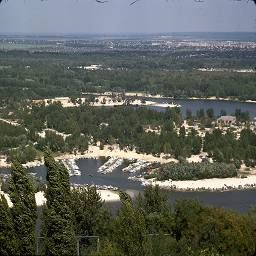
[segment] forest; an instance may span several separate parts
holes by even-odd
[[[111,52],[98,51],[77,54],[61,52],[57,53],[17,50],[0,51],[0,98],[1,104],[9,103],[25,99],[52,98],[58,96],[64,96],[81,97],[81,92],[130,91],[144,91],[154,94],[160,94],[177,98],[200,97],[229,97],[244,100],[256,100],[256,77],[254,73],[240,73],[228,71],[234,69],[255,69],[254,52],[248,49],[243,51],[231,50],[224,51],[212,50],[201,50],[200,52],[185,48],[180,50],[153,51],[149,49],[141,51],[134,50]],[[197,70],[201,67],[226,69],[226,71],[204,72]],[[100,69],[92,71],[83,68],[94,64],[102,65]]]
[[[161,256],[167,255],[174,256],[221,256],[253,256],[256,252],[256,216],[255,207],[246,213],[242,214],[231,210],[204,205],[193,199],[184,199],[176,201],[175,205],[171,206],[167,199],[167,194],[158,187],[146,187],[143,193],[132,200],[128,194],[120,191],[121,206],[115,213],[111,213],[102,200],[94,187],[85,187],[77,189],[70,188],[68,172],[62,164],[54,160],[49,149],[44,154],[45,164],[47,168],[47,186],[44,191],[47,201],[41,210],[37,210],[35,199],[35,189],[26,171],[19,162],[15,162],[12,166],[12,171],[8,189],[13,206],[9,207],[4,196],[0,196],[0,255],[69,255],[112,256],[132,256],[136,255]],[[41,219],[41,228],[35,225]]]
[[[234,177],[243,163],[247,167],[256,167],[256,135],[255,130],[249,128],[250,121],[245,113],[237,110],[236,113],[238,125],[244,125],[238,137],[234,129],[228,129],[225,133],[219,128],[212,126],[216,121],[213,110],[209,109],[205,112],[200,109],[194,117],[188,110],[186,121],[193,127],[187,131],[184,126],[184,121],[179,108],[170,108],[163,112],[145,108],[124,106],[110,108],[106,107],[95,108],[85,104],[75,108],[64,108],[59,102],[46,106],[42,104],[34,104],[30,105],[26,103],[25,105],[20,105],[19,110],[12,114],[13,119],[20,121],[16,126],[0,121],[0,147],[1,153],[7,155],[8,163],[18,159],[22,164],[42,158],[43,152],[47,146],[56,155],[67,153],[77,154],[85,152],[89,146],[99,143],[101,149],[105,146],[117,145],[124,150],[136,150],[137,153],[150,154],[158,157],[162,152],[169,157],[179,160],[180,164],[164,166],[159,173],[159,179],[167,178],[176,179],[195,179],[219,177]],[[206,152],[207,156],[202,159],[205,163],[192,165],[187,163],[182,164],[188,157]],[[206,127],[211,127],[211,132],[206,131],[204,137],[198,133]],[[202,128],[195,130],[194,126],[198,125]],[[208,163],[211,157],[214,163]]]

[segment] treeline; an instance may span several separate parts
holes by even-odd
[[[188,48],[184,52],[168,53],[164,54],[147,51],[131,53],[127,52],[109,53],[93,53],[85,55],[67,54],[59,54],[19,52],[0,52],[0,100],[11,102],[19,101],[22,99],[49,98],[59,96],[67,96],[80,97],[82,92],[125,91],[145,91],[151,93],[161,94],[177,98],[198,97],[208,97],[212,96],[223,97],[233,97],[242,100],[250,99],[256,100],[255,74],[230,72],[226,71],[220,72],[202,72],[195,70],[202,67],[209,68],[244,68],[255,69],[252,59],[241,56],[238,60],[236,51],[236,56],[228,58],[224,58],[212,52],[209,58],[197,57],[188,57],[194,53],[189,53]],[[102,64],[103,69],[91,72],[80,68],[93,64]]]
[[[160,181],[165,180],[196,180],[200,179],[221,178],[236,177],[238,172],[238,171],[235,165],[222,163],[212,163],[205,161],[201,163],[190,163],[186,162],[176,163],[170,163],[163,165],[160,169],[154,176]],[[150,179],[153,176],[149,176]]]
[[[94,187],[78,189],[70,189],[67,169],[60,163],[55,161],[50,154],[46,152],[45,157],[45,163],[47,167],[47,188],[45,192],[47,202],[43,209],[41,234],[37,241],[37,247],[35,241],[35,220],[36,216],[35,199],[30,182],[24,169],[19,165],[13,168],[10,192],[13,208],[9,207],[5,198],[1,195],[0,204],[0,255],[78,255],[78,249],[80,255],[101,256],[109,255],[114,256],[162,256],[166,255],[179,256],[217,256],[221,255],[244,256],[253,256],[256,252],[256,214],[254,210],[242,215],[230,210],[217,208],[203,205],[194,200],[181,200],[177,201],[173,210],[168,202],[167,194],[158,187],[146,187],[143,195],[139,195],[135,200],[131,199],[127,193],[120,192],[121,205],[115,214],[111,214],[105,207]]]

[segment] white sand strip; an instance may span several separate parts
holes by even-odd
[[[58,157],[57,158],[58,160],[73,158],[77,159],[82,158],[88,158],[109,157],[116,157],[126,159],[133,159],[142,160],[148,162],[155,162],[164,163],[173,162],[177,162],[177,160],[173,158],[170,158],[166,159],[164,154],[161,154],[159,158],[150,154],[144,154],[138,153],[134,150],[120,150],[118,146],[119,145],[106,145],[102,151],[98,146],[94,146],[90,145],[88,150],[83,154],[76,154],[78,155],[70,154],[65,154]]]
[[[118,192],[107,190],[97,190],[97,191],[100,195],[102,200],[106,202],[111,202],[118,201],[120,200]],[[46,203],[46,199],[43,191],[40,191],[35,194],[36,205],[40,207],[41,206],[42,206]],[[4,196],[6,199],[9,206],[10,207],[14,206],[13,205],[10,199],[10,198],[9,194],[5,193],[2,191],[0,191],[0,195],[4,195]]]
[[[139,178],[143,185],[159,185],[161,188],[182,191],[191,191],[208,190],[213,191],[220,190],[218,191],[227,190],[231,190],[242,189],[255,188],[256,186],[256,175],[250,175],[249,177],[243,178],[233,177],[235,178],[224,178],[222,179],[218,178],[198,180],[175,181],[170,180],[162,181],[157,181],[154,179],[147,180],[142,178]]]

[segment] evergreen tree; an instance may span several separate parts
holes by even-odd
[[[44,210],[44,229],[43,231],[46,238],[47,254],[50,255],[76,255],[76,240],[73,222],[73,214],[71,210],[71,196],[69,179],[69,175],[67,170],[63,164],[56,162],[49,152],[45,152],[45,164],[48,170],[47,175],[47,185],[46,196],[47,202],[46,207]]]
[[[119,195],[120,197],[122,205],[118,212],[116,219],[115,217],[113,240],[117,243],[119,247],[125,255],[129,256],[133,256],[135,255],[139,256],[145,255],[144,250],[146,230],[146,225],[144,215],[141,209],[135,208],[132,203],[131,198],[127,194],[123,193]]]
[[[15,255],[35,255],[35,227],[37,215],[37,211],[35,197],[35,191],[31,181],[22,165],[18,162],[15,162],[12,167],[11,177],[9,183],[9,190],[10,196],[13,206],[11,210],[12,214],[13,222],[16,238],[17,247],[16,248]]]
[[[5,198],[3,194],[0,197],[0,255],[5,256],[10,255],[14,255],[16,246],[15,239],[14,225],[13,224],[11,211]]]
[[[101,215],[101,211],[102,209],[103,203],[100,196],[97,192],[96,187],[86,187],[88,188],[84,188],[74,189],[72,192],[72,211],[75,215],[75,219],[76,233],[80,235],[93,235],[95,229],[97,224],[98,219],[98,215]]]

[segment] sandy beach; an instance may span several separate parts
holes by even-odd
[[[87,151],[83,154],[76,154],[78,155],[70,154],[65,154],[57,157],[55,158],[60,160],[73,158],[77,159],[82,158],[88,158],[109,157],[116,157],[126,159],[133,159],[142,160],[148,162],[168,163],[169,162],[177,162],[177,160],[173,158],[166,158],[165,154],[161,154],[159,158],[150,154],[144,154],[138,153],[134,150],[121,150],[118,145],[105,145],[103,150],[101,150],[99,146],[94,146],[90,145]]]
[[[137,178],[137,180],[141,181],[143,185],[154,185],[152,186],[158,185],[162,188],[165,189],[179,191],[217,191],[234,190],[254,188],[256,187],[256,175],[250,175],[245,178],[233,177],[235,178],[224,178],[222,179],[218,178],[198,180],[173,181],[171,180],[162,181],[158,181],[154,179],[147,180],[143,178]]]
[[[95,102],[90,105],[97,107],[104,107],[102,106],[109,107],[126,105],[127,103],[127,101],[123,99],[115,100],[112,97],[100,96],[96,98],[96,102]],[[129,105],[136,106],[148,106],[166,108],[170,107],[171,108],[176,107],[180,107],[179,105],[172,103],[159,103],[154,101],[148,100],[142,101],[144,100],[136,99],[132,99],[134,100],[129,100]]]
[[[118,192],[114,191],[106,190],[97,190],[97,191],[101,197],[102,200],[106,202],[113,202],[118,201],[120,200]],[[38,207],[42,206],[46,203],[46,199],[44,195],[44,192],[40,191],[35,194],[36,204]],[[2,191],[0,191],[0,195],[4,195],[4,196],[6,199],[9,206],[10,207],[14,206],[13,205],[10,199],[10,198],[9,194],[7,194]]]
[[[117,100],[117,98],[113,97],[112,97],[108,94],[104,96],[100,95],[95,98],[95,102],[91,102],[89,106],[98,107],[108,107],[121,106],[126,105],[126,100],[122,99]],[[48,104],[60,102],[63,107],[67,108],[72,107],[76,107],[80,106],[80,104],[72,102],[70,98],[68,97],[58,97],[50,99],[35,100],[31,101],[35,104],[43,103],[46,105],[50,105]],[[143,101],[139,99],[129,100],[129,105],[138,106],[149,106],[166,108],[168,107],[172,108],[175,107],[179,107],[179,105],[172,103],[160,103],[153,101],[147,100]],[[82,104],[86,102],[87,98],[82,97],[82,98],[75,99],[77,100],[78,102],[79,99]],[[149,98],[153,98],[154,97],[149,97]]]

